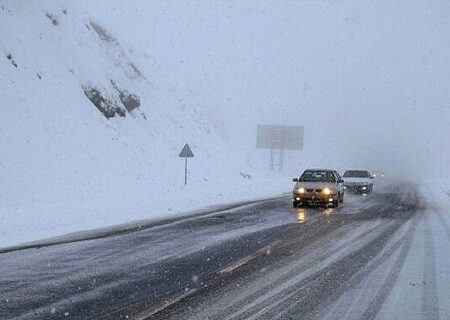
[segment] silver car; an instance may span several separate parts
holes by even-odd
[[[368,170],[348,170],[343,174],[344,184],[346,190],[364,194],[370,193],[373,188],[373,181],[374,177],[370,173]]]
[[[293,181],[296,182],[293,192],[293,207],[296,207],[308,205],[314,205],[338,207],[339,203],[342,203],[344,199],[345,189],[343,184],[343,180],[336,170],[330,169],[306,169],[299,178],[294,178]]]

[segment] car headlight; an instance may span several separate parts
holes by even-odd
[[[302,188],[298,188],[297,191],[299,194],[304,194],[306,192],[305,188],[301,187]]]
[[[333,192],[332,191],[331,189],[326,187],[326,188],[323,189],[322,192],[324,195],[329,195]]]

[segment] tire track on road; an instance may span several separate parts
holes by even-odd
[[[429,221],[430,217],[428,215],[424,219],[425,226],[424,249],[423,274],[422,299],[421,308],[421,319],[439,319],[439,304],[437,288],[437,282],[435,258],[435,250],[433,240],[432,228]]]
[[[450,226],[446,219],[443,216],[441,212],[437,209],[436,210],[435,208],[434,213],[439,220],[441,226],[444,230],[448,240],[450,243]]]
[[[280,297],[280,301],[272,303],[271,308],[264,310],[263,314],[259,313],[260,319],[293,319],[300,317],[300,319],[306,319],[315,318],[316,307],[323,303],[324,298],[330,301],[335,299],[348,288],[363,280],[366,276],[380,264],[391,256],[413,232],[410,230],[397,241],[393,244],[391,248],[380,257],[375,264],[370,263],[371,259],[371,255],[367,255],[367,251],[374,253],[381,252],[387,242],[403,223],[399,221],[397,224],[392,226],[375,239],[360,249],[346,256],[320,271],[304,281],[305,285],[299,287],[285,293],[284,297]],[[332,296],[328,296],[331,289],[335,292]],[[355,265],[354,261],[359,261]]]
[[[400,247],[400,252],[395,262],[393,267],[373,299],[361,317],[363,319],[375,319],[380,309],[392,290],[396,282],[405,262],[411,246],[417,224],[417,218],[412,221],[412,225],[405,236],[397,243],[406,242]],[[391,255],[394,253],[392,251]]]
[[[415,204],[410,207],[402,205],[404,200],[397,194],[383,195],[379,201],[369,209],[363,211],[356,215],[347,216],[341,215],[341,225],[358,221],[379,220],[385,221],[383,229],[376,237],[358,249],[349,253],[329,264],[324,268],[316,268],[311,275],[299,277],[298,272],[289,273],[285,284],[283,276],[277,280],[284,282],[267,285],[263,288],[257,285],[258,291],[253,287],[251,292],[245,295],[245,300],[232,297],[230,302],[226,292],[217,307],[211,308],[210,313],[206,314],[203,307],[198,310],[202,315],[191,310],[197,308],[196,303],[206,296],[206,292],[187,299],[173,307],[158,314],[155,319],[166,319],[172,315],[176,315],[177,319],[247,319],[251,318],[266,319],[314,319],[323,310],[323,306],[329,305],[341,297],[345,292],[361,282],[387,260],[392,259],[391,265],[397,263],[388,280],[383,288],[383,292],[389,293],[403,265],[405,258],[398,258],[399,252],[406,252],[410,249],[405,247],[405,243],[410,243],[414,233],[413,222],[416,222],[416,214],[420,206]],[[298,248],[299,239],[294,233],[283,241],[282,245],[276,251],[280,254],[285,251],[288,255],[293,255],[293,248]],[[235,269],[231,277],[232,281],[240,277],[248,271],[255,271],[255,267],[262,266],[261,261],[255,261],[251,266]],[[383,303],[382,298],[377,298],[377,303],[374,303],[374,315]],[[359,314],[363,313],[369,301],[359,308]],[[356,238],[365,238],[369,233],[356,234]],[[330,221],[324,217],[326,224],[319,223],[320,229],[326,226]],[[351,244],[346,242],[337,246],[342,249]],[[370,230],[376,232],[381,225],[377,225]],[[218,287],[223,286],[224,282],[219,280]],[[208,286],[209,290],[215,290],[214,287]],[[231,288],[231,292],[237,289]]]

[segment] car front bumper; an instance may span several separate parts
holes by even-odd
[[[346,190],[352,192],[362,193],[366,193],[372,191],[373,187],[373,185],[359,184],[351,184],[353,185],[344,184]]]
[[[338,201],[338,197],[337,194],[325,195],[316,193],[312,193],[298,194],[294,193],[293,196],[292,200],[294,204],[298,204],[319,205],[323,205],[332,204],[336,201]]]

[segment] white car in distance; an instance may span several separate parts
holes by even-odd
[[[368,170],[348,170],[343,174],[344,185],[347,191],[351,191],[359,193],[366,194],[371,192],[373,188],[373,177]]]

